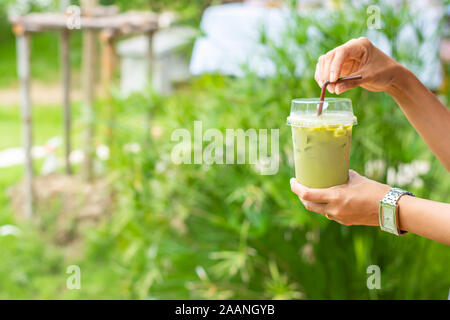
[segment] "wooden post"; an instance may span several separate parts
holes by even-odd
[[[64,154],[65,158],[65,170],[67,174],[71,174],[70,156],[71,148],[71,117],[70,94],[70,31],[64,28],[61,32],[61,45],[60,49],[62,74],[63,92],[64,118],[64,130],[65,152]]]
[[[111,144],[113,140],[113,133],[112,124],[114,120],[114,115],[113,104],[111,100],[111,93],[110,91],[113,80],[116,59],[116,55],[114,39],[115,35],[114,30],[107,29],[102,31],[100,35],[101,47],[101,76],[102,88],[103,92],[106,97],[107,101],[106,116],[107,121],[106,130],[106,136],[109,144]]]
[[[24,214],[26,218],[31,219],[33,215],[33,176],[32,153],[32,109],[30,97],[30,35],[24,31],[23,27],[19,26],[15,26],[14,29],[17,39],[17,62],[20,87],[20,102],[22,125],[22,136],[25,155],[25,167],[24,190]]]
[[[147,59],[148,65],[147,70],[148,74],[147,79],[148,77],[148,86],[149,90],[153,90],[154,89],[153,82],[154,60],[154,56],[153,45],[154,35],[155,31],[154,30],[147,32],[148,46]],[[145,128],[147,132],[147,136],[150,137],[151,123],[151,110],[148,110],[147,116],[145,120]],[[146,139],[149,143],[150,139],[150,138]],[[153,92],[151,96],[152,97],[154,97]]]
[[[153,40],[155,31],[153,30],[149,32],[148,33],[148,53],[147,51],[148,58],[147,56],[148,64],[148,77],[149,85],[152,89],[153,87],[153,81],[154,61],[153,42]]]
[[[100,33],[101,49],[101,71],[102,85],[104,92],[108,97],[109,93],[109,90],[113,80],[116,57],[116,54],[114,42],[114,37],[115,35],[113,30],[105,30]]]
[[[82,63],[83,109],[83,113],[85,121],[85,126],[83,136],[83,143],[84,159],[82,167],[82,173],[84,180],[88,181],[93,179],[93,169],[94,147],[93,143],[94,129],[94,116],[95,80],[96,76],[95,72],[96,68],[96,42],[95,31],[91,30],[83,30],[83,44]],[[83,14],[86,13],[89,15],[89,11],[96,7],[98,1],[94,0],[81,0],[82,4]]]
[[[155,34],[155,30],[152,30],[147,33],[148,45],[147,58],[148,64],[147,68],[148,76],[147,75],[148,81],[148,86],[149,90],[154,90],[153,81],[153,74],[155,62],[155,58],[153,50],[153,39]],[[145,125],[147,133],[147,138],[148,136],[147,142],[151,141],[150,140],[150,131],[152,127],[152,119],[151,110],[148,110],[147,116],[145,120]],[[151,99],[154,98],[153,91],[151,95],[150,94]]]

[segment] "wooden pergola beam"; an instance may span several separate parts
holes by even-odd
[[[136,33],[145,33],[149,31],[158,29],[158,15],[148,12],[131,12],[108,16],[80,16],[80,25],[82,30],[93,30],[100,31],[106,29],[113,30],[119,34],[126,35]],[[14,25],[20,25],[28,32],[39,32],[56,30],[67,29],[67,24],[68,18],[65,14],[59,13],[34,13],[22,16],[14,16],[10,18],[10,22]]]

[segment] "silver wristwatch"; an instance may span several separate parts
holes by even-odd
[[[379,205],[379,222],[381,230],[397,235],[402,235],[408,233],[405,231],[401,231],[399,228],[399,212],[397,203],[400,197],[406,194],[407,195],[414,196],[414,194],[399,188],[391,188],[388,192],[380,202]]]

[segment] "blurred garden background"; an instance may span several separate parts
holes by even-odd
[[[82,81],[82,31],[74,30],[71,38],[72,100],[71,162],[75,171],[71,176],[64,173],[63,116],[58,34],[53,32],[34,34],[31,41],[34,165],[36,202],[33,219],[23,217],[23,182],[24,172],[15,37],[7,16],[62,10],[62,4],[80,5],[79,1],[25,0],[0,0],[0,299],[448,299],[450,286],[450,249],[446,246],[411,234],[398,238],[374,228],[342,226],[306,210],[290,190],[289,179],[294,175],[291,132],[286,122],[292,98],[317,97],[320,91],[314,80],[315,63],[320,55],[353,38],[366,36],[391,56],[411,69],[449,106],[450,12],[449,1],[353,1],[335,0],[230,2],[217,0],[102,0],[99,5],[117,5],[122,12],[132,10],[171,13],[173,33],[162,34],[155,44],[158,66],[152,74],[161,81],[144,87],[132,79],[139,79],[140,63],[147,58],[140,41],[118,43],[118,55],[112,83],[105,92],[97,94],[93,108],[95,158],[92,179],[82,178],[83,132],[88,121],[83,106]],[[408,189],[418,196],[450,203],[450,175],[431,153],[391,98],[383,93],[372,93],[358,88],[342,95],[352,99],[358,125],[354,128],[350,168],[373,179]],[[280,166],[276,175],[263,175],[251,165],[176,165],[171,160],[171,151],[176,143],[171,140],[172,131],[181,127],[192,131],[195,120],[203,121],[203,129],[280,129]],[[381,290],[369,290],[366,283],[370,264],[381,267]],[[78,265],[81,271],[81,290],[67,289],[67,267]],[[378,8],[381,24],[374,27],[371,18]],[[167,74],[177,74],[168,80]]]

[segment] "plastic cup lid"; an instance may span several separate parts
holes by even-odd
[[[322,115],[317,116],[317,111],[320,100],[319,98],[312,98],[310,99],[296,99],[292,101],[291,108],[291,113],[287,119],[287,123],[292,126],[305,126],[328,125],[353,125],[357,124],[357,118],[353,115],[352,103],[350,99],[342,98],[326,98],[323,107]]]

